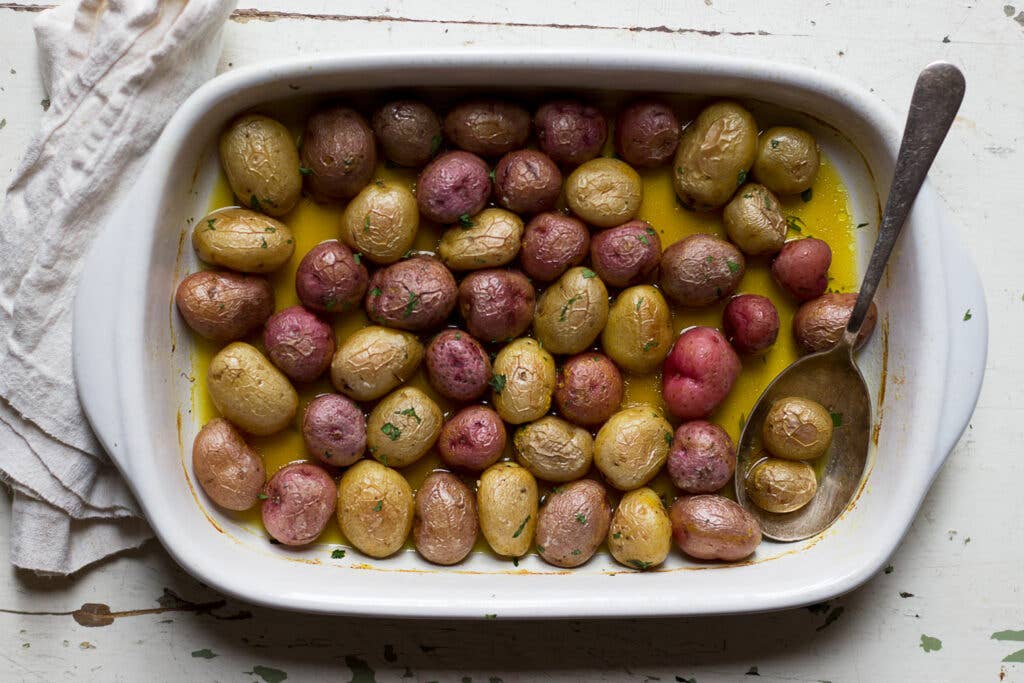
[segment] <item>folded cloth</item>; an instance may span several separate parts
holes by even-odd
[[[89,246],[122,194],[128,193],[147,152],[174,111],[191,92],[214,74],[220,51],[223,24],[234,7],[234,0],[79,0],[40,13],[35,27],[42,76],[51,104],[9,188],[0,215],[0,478],[13,489],[11,559],[15,566],[43,573],[68,574],[111,554],[137,546],[152,536],[131,494],[95,438],[79,404],[71,362],[72,303],[80,268]]]

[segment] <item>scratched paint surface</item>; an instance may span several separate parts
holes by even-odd
[[[343,7],[348,18],[306,19],[297,14],[342,11],[321,0],[262,0],[227,26],[222,70],[277,57],[327,52],[430,47],[590,47],[651,48],[785,60],[836,73],[871,89],[890,106],[904,111],[916,68],[934,59],[952,59],[964,68],[969,83],[966,103],[930,176],[970,240],[970,251],[981,269],[993,318],[986,385],[971,428],[944,467],[908,536],[885,570],[851,594],[825,604],[780,613],[701,619],[535,623],[423,621],[405,622],[292,615],[237,603],[184,575],[156,544],[82,573],[77,579],[43,580],[10,572],[0,590],[0,680],[351,681],[513,682],[531,680],[644,681],[963,681],[1024,682],[1024,537],[1019,488],[1024,476],[1024,375],[1018,356],[1024,325],[1024,283],[1018,271],[1024,240],[1019,228],[1019,169],[1024,143],[1024,81],[1018,74],[1024,51],[1024,1],[979,3],[952,0],[846,3],[805,0],[755,4],[723,0],[684,3],[668,0],[639,3],[568,2],[470,3],[460,0],[354,0]],[[21,3],[0,3],[0,122],[0,186],[6,187],[43,111],[31,28],[38,12],[17,10]],[[6,563],[8,505],[0,500],[0,562]],[[922,636],[941,641],[941,649],[924,650]],[[293,12],[294,18],[265,16],[264,11]]]

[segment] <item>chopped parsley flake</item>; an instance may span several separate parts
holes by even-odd
[[[207,220],[207,230],[211,231],[215,231],[216,230],[215,225],[215,219],[211,218]]]
[[[346,553],[345,549],[334,549],[331,554],[331,559],[341,559],[345,557]]]
[[[375,286],[371,291],[371,295],[375,297],[379,297],[381,295],[381,291],[380,287]]]
[[[640,234],[635,237],[639,240],[639,241],[645,245],[649,245],[651,243],[650,242],[646,234]]]
[[[737,177],[737,186],[742,185],[745,181],[747,177],[747,170],[739,170]]]
[[[581,524],[585,524],[586,522],[586,517],[583,513],[579,513],[575,515],[575,517],[576,521]]]
[[[357,252],[353,254],[353,258],[355,262],[357,265],[362,263],[361,262],[362,254]]]
[[[467,229],[473,227],[474,223],[471,217],[468,213],[464,213],[458,217],[458,221],[460,225],[463,229]]]
[[[371,218],[369,213],[364,218],[363,226],[364,232],[369,232],[371,225]]]
[[[403,318],[408,318],[414,311],[419,301],[419,294],[413,292],[409,292],[409,298],[403,312]]]
[[[276,232],[276,228],[272,226],[268,226],[265,228],[265,232],[269,233],[273,233]]]
[[[495,393],[500,394],[504,388],[506,384],[506,376],[503,374],[494,374],[488,383],[493,389]]]
[[[972,319],[972,313],[970,309],[967,309],[965,312],[963,317],[963,321],[968,321]]]
[[[658,345],[658,342],[655,340],[649,340],[643,345],[642,350],[643,352],[647,352]]]
[[[267,249],[268,248],[268,244],[265,238],[262,238],[261,244],[261,248],[263,249]]]
[[[778,139],[773,139],[770,141],[770,145],[772,149],[776,149],[779,146],[780,142]]]
[[[732,273],[737,273],[741,269],[740,265],[736,262],[730,259],[731,260],[727,260],[727,266],[731,274]]]
[[[791,215],[786,217],[786,220],[788,229],[798,233],[802,233],[803,229],[808,227],[801,217]]]
[[[261,211],[261,206],[260,201],[257,196],[253,194],[250,200],[250,205],[253,210],[257,211]]]
[[[422,422],[421,418],[418,415],[414,407],[412,406],[394,413],[396,414],[414,418],[418,424]]]
[[[813,196],[813,192],[812,188],[808,188],[808,189],[802,192],[800,196],[804,203],[810,202]]]
[[[559,322],[566,322],[568,312],[571,306],[580,298],[579,293],[570,298],[563,306],[560,312]]]
[[[588,268],[584,268],[582,274],[583,278],[588,279],[594,278],[597,275],[594,271]]]
[[[525,528],[527,523],[531,519],[531,515],[527,515],[525,519],[522,522],[514,533],[512,538],[517,538],[521,535]]]
[[[266,500],[270,497],[265,493],[262,492],[258,493],[257,498],[260,500]]]
[[[381,432],[393,441],[397,440],[401,435],[401,430],[391,422],[386,422],[381,428]]]
[[[646,570],[652,566],[652,562],[647,562],[640,560],[632,559],[627,562],[640,570]]]
[[[635,309],[636,311],[640,311],[642,304],[645,298],[641,296],[636,299],[635,305]]]
[[[378,512],[382,510],[383,503],[383,499],[379,499],[373,508],[373,511]]]
[[[616,540],[620,539],[622,535],[621,532],[615,532],[614,534],[613,532],[612,538]]]
[[[843,423],[843,417],[842,413],[830,412],[832,423],[834,427],[842,427]]]
[[[860,229],[864,227],[866,227],[870,224],[867,222],[861,222],[863,223],[858,223],[855,227],[856,229]]]
[[[671,432],[664,432],[663,437],[667,445],[671,447],[675,438]]]
[[[312,171],[310,168],[306,167],[300,166],[299,171],[302,176],[307,176],[312,175]]]
[[[431,156],[435,154],[439,149],[442,143],[442,139],[440,135],[434,135],[431,139],[431,143],[430,152]]]

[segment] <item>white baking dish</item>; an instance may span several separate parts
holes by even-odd
[[[986,350],[987,322],[982,288],[961,240],[926,184],[877,298],[885,323],[860,359],[879,402],[877,445],[862,494],[831,530],[810,542],[786,545],[764,542],[750,562],[727,567],[689,562],[675,554],[660,572],[627,572],[601,554],[580,570],[556,571],[531,556],[517,567],[481,553],[457,568],[437,568],[408,551],[385,561],[370,560],[353,551],[336,561],[325,546],[296,551],[276,546],[208,506],[192,482],[190,451],[197,425],[191,416],[189,336],[172,310],[175,282],[195,265],[191,250],[180,246],[194,219],[203,215],[216,168],[212,153],[216,134],[230,117],[249,107],[378,89],[482,88],[629,91],[657,91],[698,96],[732,96],[755,102],[765,117],[780,107],[814,130],[849,185],[855,216],[877,226],[879,199],[890,179],[902,121],[861,89],[810,69],[734,59],[601,50],[561,52],[521,51],[381,54],[288,61],[242,69],[216,78],[190,97],[167,126],[134,190],[93,247],[82,276],[75,307],[74,363],[82,401],[96,432],[133,489],[164,546],[186,570],[220,590],[258,604],[317,612],[406,616],[525,617],[682,615],[770,610],[821,601],[854,588],[880,569],[908,528],[936,472],[966,426],[980,390]],[[862,229],[861,266],[875,235]]]

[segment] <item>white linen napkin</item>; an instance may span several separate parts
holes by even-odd
[[[79,405],[71,363],[71,309],[81,264],[91,243],[122,194],[129,191],[148,151],[177,107],[197,87],[214,74],[221,47],[222,26],[234,7],[234,0],[78,0],[40,13],[35,26],[42,76],[51,104],[6,194],[0,216],[0,478],[13,489],[11,556],[14,566],[42,573],[68,574],[109,555],[138,545],[153,536],[130,492],[98,444]]]

